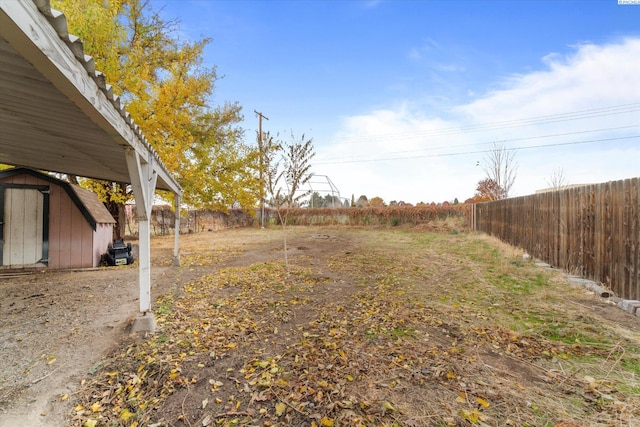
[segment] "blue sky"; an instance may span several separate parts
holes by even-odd
[[[291,133],[313,137],[316,156],[312,166],[315,174],[328,176],[345,198],[363,195],[413,203],[471,198],[479,180],[484,177],[485,151],[496,141],[516,150],[518,173],[511,195],[525,195],[547,186],[553,172],[562,169],[569,184],[607,181],[640,176],[640,5],[618,5],[618,0],[534,0],[339,1],[152,0],[151,5],[167,19],[180,19],[180,37],[187,40],[212,38],[204,56],[206,65],[215,65],[220,77],[212,104],[238,101],[243,108],[246,141],[254,143],[258,124],[254,109],[270,118],[262,126],[288,143]],[[329,189],[320,181],[314,187],[322,191]]]

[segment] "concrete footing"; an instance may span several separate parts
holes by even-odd
[[[568,282],[574,285],[580,286],[589,290],[615,304],[621,309],[636,317],[640,317],[640,300],[627,300],[615,297],[612,291],[605,288],[598,283],[594,281],[577,276],[564,274]],[[550,265],[539,260],[535,260],[535,264],[536,266],[548,269],[554,269]]]
[[[156,326],[155,318],[153,313],[148,312],[139,316],[134,320],[132,327],[132,332],[151,332],[151,333],[155,332]]]
[[[633,315],[640,317],[640,301],[636,300],[622,300],[618,303],[618,307],[624,310]]]
[[[608,298],[613,296],[613,292],[609,290],[604,288],[594,281],[587,279],[582,278],[578,276],[568,275],[567,279],[571,284],[576,285],[589,289],[597,295],[604,298]]]

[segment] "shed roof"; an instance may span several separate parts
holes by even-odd
[[[77,197],[93,218],[97,224],[116,224],[115,220],[108,210],[95,193],[79,186],[70,184],[70,188],[74,191]]]
[[[97,228],[97,224],[115,224],[116,222],[113,217],[106,208],[95,193],[80,187],[58,179],[52,176],[27,168],[14,168],[0,171],[0,179],[26,174],[59,186],[64,189],[83,216],[95,231]]]

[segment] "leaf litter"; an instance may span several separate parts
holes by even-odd
[[[342,241],[313,242],[317,229],[301,227],[293,231],[303,250],[291,253],[288,272],[278,255],[270,261],[231,267],[203,261],[212,271],[184,286],[182,293],[161,295],[155,304],[158,329],[154,335],[133,341],[106,359],[98,372],[87,380],[79,393],[69,426],[93,426],[417,426],[511,425],[516,426],[583,426],[636,425],[640,420],[640,341],[633,331],[634,319],[630,318],[626,333],[598,312],[613,309],[569,286],[560,275],[521,261],[521,252],[474,233],[438,234],[406,230],[322,229],[323,236],[341,235]],[[202,251],[219,251],[224,245],[211,249],[212,241],[202,241]],[[274,239],[281,238],[280,231],[268,230]],[[325,250],[312,250],[321,243]]]

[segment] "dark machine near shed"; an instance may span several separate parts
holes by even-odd
[[[132,247],[131,243],[125,244],[124,240],[115,240],[108,245],[108,249],[106,253],[102,255],[102,264],[110,266],[125,265],[133,264],[134,260],[132,253]]]

